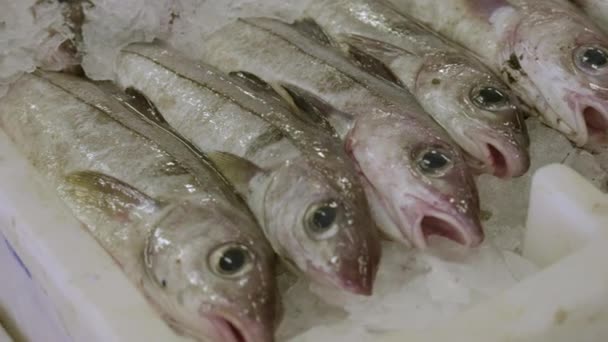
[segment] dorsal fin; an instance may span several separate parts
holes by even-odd
[[[385,63],[389,63],[400,55],[411,53],[387,43],[357,35],[349,35],[344,37],[341,41],[346,45],[349,56],[358,65],[367,72],[371,74],[386,80],[401,87],[404,87],[400,80]]]
[[[233,185],[237,191],[245,198],[249,190],[249,183],[252,178],[259,174],[264,172],[264,170],[248,160],[228,152],[218,151],[207,153],[207,157],[214,163],[217,168]]]
[[[311,38],[325,46],[330,46],[334,45],[331,39],[325,32],[321,26],[312,18],[303,18],[293,22],[291,25],[296,29],[306,36]]]
[[[299,115],[305,121],[323,128],[331,133],[337,133],[342,137],[344,133],[344,129],[348,130],[353,121],[351,116],[336,109],[331,105],[307,91],[291,84],[283,83],[282,87],[290,97]]]

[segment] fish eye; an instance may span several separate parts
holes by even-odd
[[[490,86],[486,86],[482,87],[476,87],[471,90],[470,98],[474,105],[481,109],[491,111],[500,111],[509,108],[511,105],[509,98],[505,92],[497,88]]]
[[[439,177],[445,174],[453,165],[452,156],[450,152],[442,148],[437,147],[433,147],[420,151],[416,157],[416,162],[419,169],[425,175],[433,177]]]
[[[210,255],[209,261],[210,267],[214,273],[215,273],[219,276],[226,278],[233,278],[241,276],[245,274],[252,269],[253,259],[252,255],[246,247],[239,244],[229,243],[216,248]]]
[[[332,236],[337,232],[338,228],[335,223],[338,216],[339,208],[338,203],[334,200],[331,200],[313,205],[308,209],[304,219],[304,225],[310,236],[319,240],[326,239]]]
[[[574,53],[574,58],[575,64],[579,69],[587,73],[596,74],[601,71],[608,67],[608,51],[603,48],[595,46],[586,46],[577,48]]]

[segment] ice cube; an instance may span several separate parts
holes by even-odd
[[[0,93],[1,97],[6,90],[6,86],[24,72],[30,72],[39,66],[54,70],[58,70],[68,65],[74,64],[75,60],[66,58],[59,52],[61,44],[73,36],[65,21],[62,13],[65,5],[55,1],[20,0],[16,1],[3,2],[0,14]]]
[[[115,60],[121,48],[130,43],[141,41],[151,41],[155,38],[166,38],[170,29],[170,24],[178,11],[176,3],[170,0],[147,1],[143,0],[96,0],[94,5],[83,4],[83,9],[86,19],[82,27],[83,44],[82,49],[85,53],[81,64],[89,77],[98,80],[114,79],[113,69]]]

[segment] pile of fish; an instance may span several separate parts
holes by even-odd
[[[122,49],[115,63],[116,82],[93,81],[74,73],[37,70],[15,81],[0,102],[0,126],[125,272],[178,333],[209,341],[272,341],[282,313],[276,276],[282,266],[314,283],[357,295],[370,296],[381,257],[381,238],[396,241],[405,249],[426,249],[433,236],[445,237],[467,248],[477,247],[485,240],[475,176],[484,173],[507,179],[525,175],[530,165],[525,117],[532,115],[567,136],[577,146],[593,149],[606,143],[608,127],[608,34],[608,6],[601,0],[450,0],[311,0],[302,18],[290,23],[270,17],[242,17],[222,27],[192,49],[199,55],[194,60],[162,41],[133,43]]]

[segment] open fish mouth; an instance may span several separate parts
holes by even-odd
[[[480,226],[472,220],[470,223],[462,222],[451,215],[442,212],[437,210],[430,210],[419,216],[412,228],[413,230],[414,243],[420,248],[427,248],[429,240],[431,236],[438,236],[446,238],[467,247],[474,247],[480,245],[484,238],[484,234]]]
[[[497,138],[490,135],[479,133],[475,139],[469,140],[476,145],[476,153],[477,157],[483,165],[482,167],[488,172],[497,177],[507,179],[521,176],[529,169],[530,163],[529,154],[527,150],[527,146],[518,146],[516,139],[513,142],[506,140],[514,138]]]
[[[599,135],[605,135],[608,131],[608,118],[605,111],[603,112],[599,110],[593,106],[587,106],[582,110],[581,115],[587,129],[588,135],[592,137]]]
[[[605,139],[608,133],[608,102],[603,101],[593,97],[581,95],[572,91],[566,99],[573,112],[576,137],[575,142],[581,146],[591,141],[595,141],[599,139]]]
[[[231,319],[224,315],[215,314],[213,315],[208,315],[207,318],[211,323],[215,330],[216,334],[221,340],[216,342],[261,342],[265,340],[260,339],[256,339],[248,335],[245,329],[235,320]]]

